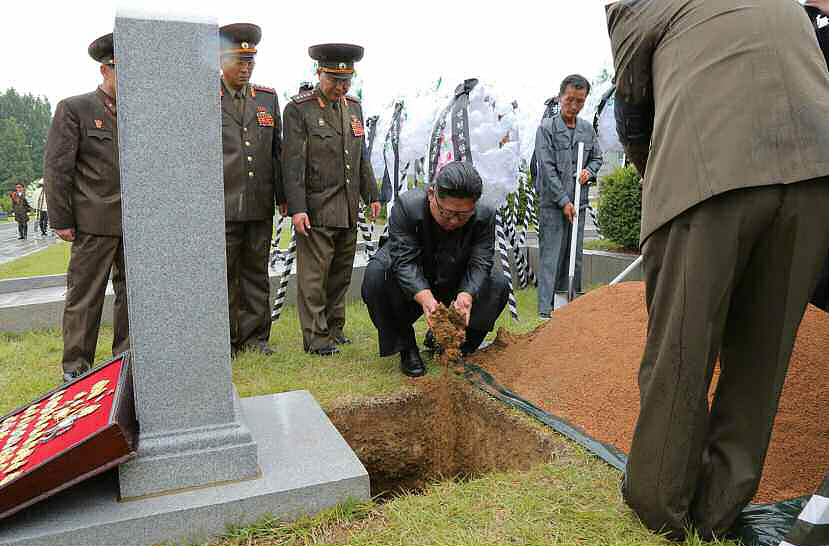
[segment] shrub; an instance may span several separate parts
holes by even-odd
[[[640,231],[641,213],[641,178],[633,166],[618,168],[600,180],[600,190],[597,208],[597,218],[601,233],[604,237],[629,249],[638,249]]]
[[[8,195],[4,194],[0,196],[0,211],[4,212],[7,214],[11,214],[12,210],[12,204],[11,199]]]

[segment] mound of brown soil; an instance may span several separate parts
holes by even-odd
[[[644,300],[644,283],[632,282],[597,289],[556,311],[551,319],[529,334],[518,336],[502,334],[492,347],[468,358],[494,375],[499,382],[543,409],[583,428],[588,434],[628,452],[639,408],[637,374],[644,346],[647,318]],[[829,373],[829,315],[809,305],[799,330],[768,452],[763,476],[755,502],[770,502],[812,493],[829,471]]]

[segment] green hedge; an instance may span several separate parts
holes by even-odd
[[[600,180],[600,190],[596,213],[602,236],[629,249],[638,249],[640,231],[641,213],[641,178],[633,166],[618,168]]]

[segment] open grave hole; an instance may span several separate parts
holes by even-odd
[[[370,477],[372,496],[384,501],[404,491],[422,491],[428,484],[445,479],[471,479],[496,470],[525,470],[539,463],[548,461],[561,449],[563,440],[552,431],[547,431],[512,412],[508,408],[461,380],[446,377],[421,379],[416,382],[417,390],[388,397],[373,398],[329,409],[328,415],[366,468]]]

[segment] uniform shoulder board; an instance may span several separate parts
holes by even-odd
[[[350,95],[346,95],[345,98],[350,101],[355,103],[360,104],[360,100],[356,97]]]
[[[253,88],[257,91],[265,92],[267,93],[276,94],[276,92],[273,88],[256,84],[253,84]]]
[[[314,91],[308,91],[301,93],[290,98],[293,102],[298,104],[306,102],[314,98]]]

